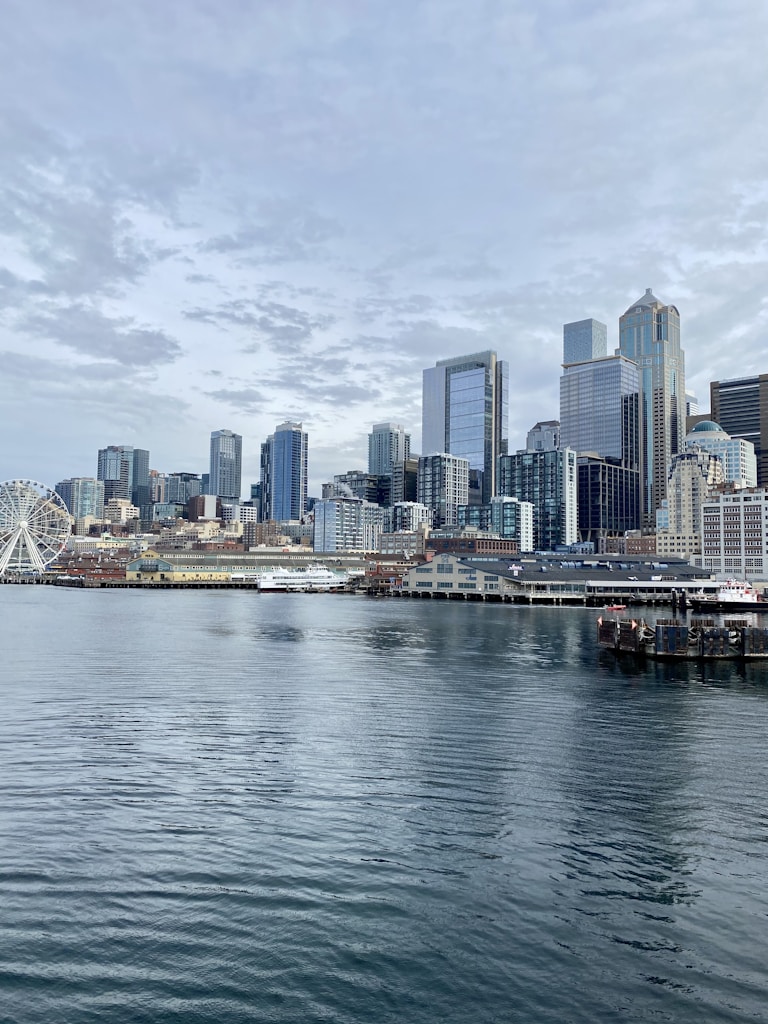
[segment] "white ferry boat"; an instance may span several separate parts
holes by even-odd
[[[259,591],[310,592],[325,592],[342,590],[348,582],[349,576],[346,572],[334,572],[323,566],[307,566],[306,568],[288,569],[280,568],[262,573],[258,581],[258,587]]]

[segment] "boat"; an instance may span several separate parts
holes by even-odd
[[[617,611],[622,611],[626,610],[626,605],[622,604],[611,604],[606,606],[605,610],[614,612]]]
[[[285,592],[325,592],[336,591],[344,589],[349,579],[347,572],[334,572],[323,566],[316,565],[303,568],[289,569],[280,568],[262,573],[258,580],[258,591]]]
[[[707,593],[700,591],[690,596],[690,602],[694,611],[715,610],[733,611],[738,610],[768,610],[768,602],[761,602],[759,593],[752,588],[749,583],[733,579],[729,579],[719,583],[716,591],[712,593]]]

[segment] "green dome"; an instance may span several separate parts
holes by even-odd
[[[715,432],[724,433],[723,428],[713,421],[704,420],[695,425],[690,432],[692,433]]]

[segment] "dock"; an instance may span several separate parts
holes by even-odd
[[[621,655],[673,661],[722,660],[743,661],[768,661],[768,628],[753,626],[745,620],[727,620],[720,626],[712,619],[693,619],[689,625],[676,619],[660,619],[651,625],[641,618],[611,618],[600,616],[597,621],[597,642],[599,647]]]

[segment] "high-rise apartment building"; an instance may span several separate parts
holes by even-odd
[[[300,520],[307,511],[307,463],[308,437],[300,423],[288,421],[279,425],[261,446],[261,474],[260,517],[262,521],[273,520],[277,521]]]
[[[166,494],[165,501],[186,504],[191,498],[196,497],[202,493],[201,478],[196,474],[185,472],[175,472],[167,474],[165,481],[165,488]]]
[[[516,498],[522,502],[530,502],[533,506],[534,543],[536,550],[553,551],[557,546],[574,544],[577,539],[577,452],[567,448],[556,450],[518,453],[502,457],[499,461],[499,486],[501,495]]]
[[[76,521],[90,516],[95,520],[99,521],[104,519],[104,482],[98,479],[78,477],[58,482],[55,489],[64,502],[68,510]]]
[[[313,509],[314,517],[313,550],[317,552],[330,552],[346,550],[375,551],[378,546],[378,538],[388,525],[389,511],[362,499],[351,497],[338,497],[316,501]]]
[[[495,352],[487,351],[439,361],[436,366],[423,370],[422,446],[424,454],[429,456],[447,453],[468,460],[470,473],[469,486],[471,504],[488,502],[496,492],[496,470],[498,457],[506,452],[508,432],[508,369],[506,363],[498,359]]]
[[[680,451],[685,433],[685,378],[684,355],[680,345],[680,316],[676,307],[664,304],[653,295],[651,289],[646,289],[644,296],[630,306],[619,320],[620,353],[638,365],[639,425],[638,458],[641,480],[642,527],[653,532],[655,528],[655,512],[666,495],[668,470],[672,457]]]
[[[394,465],[405,460],[410,457],[410,434],[406,433],[402,425],[387,422],[374,424],[371,432],[368,436],[368,473],[376,475],[392,475]]]
[[[607,355],[607,325],[591,318],[563,325],[563,363],[567,364],[602,358]]]
[[[736,379],[710,382],[711,418],[732,437],[745,439],[754,445],[757,462],[757,479],[759,488],[768,487],[768,374],[761,374]]]
[[[150,501],[149,460],[149,451],[125,445],[107,447],[98,451],[97,479],[104,481],[105,501],[115,498],[130,500],[136,506],[147,505]]]
[[[242,481],[242,436],[227,429],[212,431],[210,442],[210,462],[208,486],[208,493],[221,498],[225,502],[236,503],[240,501]]]
[[[438,527],[458,524],[458,506],[468,504],[470,464],[468,459],[447,453],[419,457],[417,480],[417,501],[433,510],[433,526]]]

